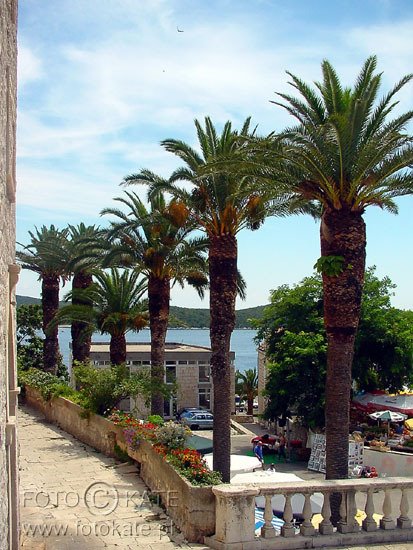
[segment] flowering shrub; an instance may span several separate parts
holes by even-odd
[[[221,476],[218,472],[214,472],[209,469],[205,461],[197,451],[191,449],[185,448],[186,441],[191,432],[187,427],[171,421],[159,426],[151,422],[144,422],[135,418],[130,414],[119,411],[113,411],[109,418],[112,421],[116,424],[125,427],[123,431],[126,442],[130,449],[137,450],[141,440],[151,441],[154,451],[160,455],[176,469],[176,471],[193,484],[201,486],[218,484],[222,482]]]
[[[185,426],[177,423],[173,421],[169,421],[162,426],[157,427],[155,433],[156,441],[165,447],[169,450],[174,449],[180,449],[184,448],[187,438],[191,435],[191,431]]]
[[[198,485],[211,485],[218,484],[222,482],[221,474],[218,472],[214,472],[209,469],[205,461],[198,451],[190,449],[175,449],[170,451],[167,456],[167,460],[179,473],[193,484]]]

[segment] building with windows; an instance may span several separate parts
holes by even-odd
[[[17,33],[17,0],[0,0],[0,132],[1,136],[0,159],[0,497],[0,548],[14,550],[19,547],[18,532],[18,481],[17,402],[18,393],[16,371],[15,344],[15,288],[18,278],[19,268],[15,263],[15,206],[16,184],[15,170],[16,142]]]
[[[165,383],[176,385],[176,395],[165,403],[165,417],[174,417],[177,410],[183,407],[204,407],[212,411],[214,407],[213,400],[213,387],[210,369],[211,348],[189,344],[166,342],[165,347]],[[132,372],[142,368],[150,368],[151,343],[136,343],[127,343],[127,363]],[[105,342],[92,342],[90,354],[90,358],[93,364],[99,366],[110,366],[109,343]],[[235,413],[235,353],[230,351],[231,369],[231,402]],[[136,407],[141,414],[148,412],[143,403],[130,400],[129,403],[123,403],[125,409]]]

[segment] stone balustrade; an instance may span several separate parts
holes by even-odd
[[[285,482],[272,485],[267,483],[241,486],[221,485],[212,488],[216,498],[216,524],[215,535],[206,538],[206,543],[212,548],[219,550],[235,549],[240,550],[317,548],[355,545],[359,546],[373,543],[413,541],[412,514],[409,515],[409,492],[413,487],[413,478],[381,478],[317,481]],[[284,495],[283,526],[278,530],[272,526],[273,512],[271,501],[272,496]],[[330,518],[331,513],[329,496],[333,493],[341,493],[340,520],[337,527],[333,527]],[[255,528],[255,499],[259,496],[265,497],[264,524],[257,535]],[[319,522],[313,522],[311,495],[321,492],[324,498]],[[296,494],[304,495],[304,502],[301,514],[303,520],[298,523],[295,521],[290,498]],[[360,510],[365,511],[365,516],[360,525],[356,518]],[[397,509],[392,510],[392,503],[397,502]],[[375,513],[382,517],[376,522]]]

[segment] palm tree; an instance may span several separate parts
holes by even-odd
[[[168,322],[171,284],[177,282],[182,286],[186,282],[195,287],[201,298],[208,281],[206,275],[207,269],[204,255],[205,241],[200,238],[188,238],[193,228],[188,222],[188,211],[183,203],[176,201],[167,202],[162,193],[157,193],[150,199],[150,209],[147,208],[137,194],[125,191],[125,196],[114,199],[128,208],[126,213],[119,209],[109,208],[103,210],[101,214],[110,214],[121,220],[112,222],[107,234],[112,246],[105,259],[106,264],[117,263],[135,267],[148,277],[148,301],[151,338],[151,375],[153,391],[151,402],[152,414],[164,415],[164,397],[162,392],[154,389],[161,388],[164,382],[165,343]],[[147,169],[140,173],[125,177],[125,183],[143,183],[164,181]]]
[[[93,282],[92,271],[98,267],[101,261],[99,250],[99,240],[101,232],[99,228],[93,225],[88,227],[82,222],[76,226],[68,225],[70,239],[69,243],[70,257],[71,257],[68,268],[73,275],[72,286],[72,305],[86,305],[92,306],[91,302],[87,302],[87,294],[79,295],[74,290],[89,288]],[[89,360],[91,340],[92,336],[91,325],[81,321],[72,320],[71,324],[72,350],[73,361],[82,363]]]
[[[382,74],[376,72],[376,56],[367,58],[353,88],[344,88],[331,64],[327,60],[322,63],[323,80],[315,84],[315,89],[290,73],[291,84],[300,94],[300,98],[278,94],[285,101],[273,102],[288,110],[298,121],[298,125],[287,130],[278,138],[278,152],[286,161],[284,171],[279,175],[281,180],[290,185],[298,198],[319,202],[322,208],[320,236],[321,242],[321,256],[316,265],[322,274],[324,298],[324,321],[328,340],[326,394],[326,428],[327,448],[326,479],[345,479],[348,474],[348,445],[351,374],[355,338],[359,322],[361,300],[364,281],[366,246],[366,233],[363,215],[368,206],[374,205],[394,213],[398,210],[393,198],[413,193],[413,176],[409,168],[413,163],[412,137],[406,133],[406,125],[412,120],[413,110],[389,120],[389,115],[397,104],[393,96],[412,79],[412,75],[405,76],[380,101],[376,102]]]
[[[277,211],[278,205],[272,205],[262,188],[257,186],[256,178],[240,174],[237,162],[244,157],[248,150],[248,139],[255,133],[250,131],[250,118],[246,120],[240,132],[233,130],[230,121],[225,124],[222,133],[218,134],[210,118],[205,117],[205,129],[197,119],[195,123],[201,154],[180,140],[168,139],[161,142],[166,150],[178,156],[186,165],[173,173],[167,186],[152,184],[152,193],[162,187],[188,206],[190,216],[201,230],[206,233],[209,245],[210,311],[211,365],[214,389],[214,409],[215,417],[213,433],[214,456],[213,461],[214,470],[221,471],[224,481],[230,481],[230,417],[232,405],[231,393],[230,360],[229,356],[231,335],[235,325],[235,304],[237,292],[237,233],[243,228],[257,229],[263,221],[265,216]],[[187,181],[193,183],[192,191],[176,186],[176,181]]]
[[[86,288],[78,288],[68,293],[65,299],[77,298],[78,302],[61,308],[55,317],[51,327],[56,326],[61,322],[80,322],[85,324],[91,333],[97,328],[102,334],[110,334],[110,359],[112,366],[126,363],[126,333],[130,331],[138,331],[145,327],[147,323],[146,301],[141,299],[148,288],[146,278],[138,279],[142,275],[138,270],[131,271],[125,270],[121,273],[117,268],[112,268],[109,273],[97,270],[93,271],[93,276],[96,281]]]
[[[56,374],[60,358],[58,338],[58,325],[50,331],[46,331],[49,323],[55,316],[59,308],[59,284],[61,279],[63,283],[68,279],[67,266],[69,257],[68,248],[68,229],[59,230],[53,224],[49,228],[42,226],[39,231],[36,227],[34,232],[29,231],[31,242],[27,246],[21,245],[24,249],[15,253],[23,268],[36,272],[42,282],[42,297],[43,331],[46,335],[43,344],[43,367],[45,371]]]
[[[253,405],[255,397],[258,395],[258,375],[256,369],[248,369],[244,372],[236,371],[236,391],[241,398],[247,400],[247,415],[253,415]]]

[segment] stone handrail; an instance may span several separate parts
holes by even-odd
[[[316,481],[286,482],[274,484],[252,484],[241,486],[221,485],[212,488],[216,498],[216,524],[215,535],[206,539],[207,544],[212,548],[223,550],[243,548],[258,550],[266,548],[302,548],[329,547],[354,544],[359,546],[370,543],[413,541],[412,518],[409,514],[408,491],[413,489],[413,478],[380,478]],[[271,500],[277,493],[286,497],[283,512],[284,523],[278,532],[272,525],[273,515]],[[322,493],[324,498],[321,513],[321,521],[316,529],[312,522],[313,513],[310,497],[315,493]],[[333,527],[330,518],[331,513],[329,496],[333,493],[341,493],[340,520],[337,527]],[[255,498],[262,495],[265,499],[264,523],[257,537],[255,530]],[[304,496],[301,525],[297,526],[294,521],[291,499],[294,494],[300,494]],[[365,518],[360,526],[356,518],[357,510],[356,501],[356,493],[363,493]],[[397,490],[400,499],[395,519],[392,514],[391,492]],[[373,493],[383,493],[383,504],[376,511],[373,497]],[[374,516],[375,512],[382,516],[378,524]]]

